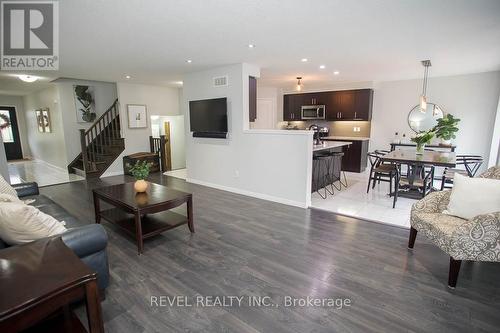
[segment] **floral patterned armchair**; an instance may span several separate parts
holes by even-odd
[[[443,213],[449,202],[451,191],[440,191],[431,193],[414,204],[412,208],[410,221],[411,225],[408,247],[413,248],[417,232],[421,232],[429,239],[450,256],[450,266],[448,284],[449,288],[455,288],[462,260],[479,261],[500,262],[500,211],[476,216],[469,220],[463,219]],[[489,169],[478,177],[500,179],[500,167],[496,166]]]

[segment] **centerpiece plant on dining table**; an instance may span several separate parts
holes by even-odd
[[[430,143],[435,134],[432,130],[428,130],[430,131],[422,131],[418,133],[415,137],[411,138],[411,141],[416,143],[416,152],[418,155],[422,155],[424,151],[424,148],[426,144]]]

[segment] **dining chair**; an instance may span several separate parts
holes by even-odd
[[[389,163],[383,163],[380,159],[380,157],[390,152],[388,151],[375,150],[377,151],[368,153],[367,156],[370,163],[370,171],[368,184],[367,189],[367,193],[369,193],[371,184],[373,190],[377,182],[380,184],[380,182],[389,182],[390,192],[392,189],[392,183],[396,173],[396,169],[395,164]]]
[[[408,165],[408,170],[407,175],[403,176],[401,170],[401,164],[398,164],[396,168],[395,183],[393,195],[393,207],[394,209],[398,198],[399,191],[402,187],[410,189],[413,188],[417,188],[420,192],[422,198],[432,191],[432,187],[433,183],[435,168],[433,165]]]
[[[483,157],[479,155],[456,155],[456,168],[445,168],[441,181],[441,190],[447,188],[451,188],[453,184],[454,174],[458,173],[462,175],[470,177],[474,177],[479,169],[483,163]]]

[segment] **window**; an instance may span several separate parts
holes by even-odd
[[[10,116],[10,112],[7,110],[0,110],[0,129],[2,137],[3,142],[6,143],[12,143],[14,142],[14,138],[12,128]]]

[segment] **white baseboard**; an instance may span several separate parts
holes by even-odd
[[[46,161],[36,158],[31,161],[34,161],[39,162],[44,164],[48,166],[49,167],[53,168],[65,173],[68,173],[68,169],[66,167],[66,169],[52,164]]]
[[[307,208],[307,204],[297,201],[287,199],[265,194],[240,189],[226,186],[189,178],[187,178],[186,182],[197,184],[222,190],[235,193],[252,197],[283,204],[303,208]]]
[[[114,176],[124,175],[124,172],[122,171],[116,171],[112,172],[104,172],[99,178],[109,177]]]

